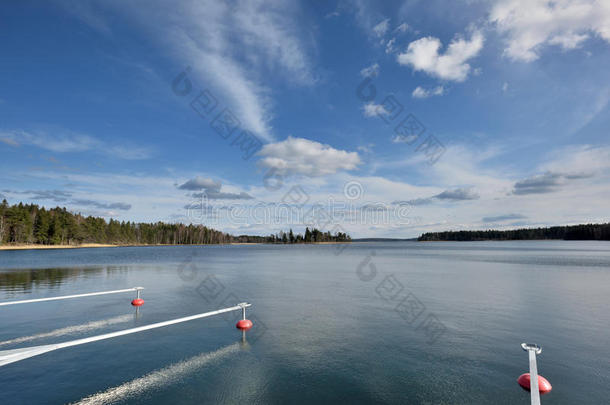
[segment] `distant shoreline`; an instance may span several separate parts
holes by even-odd
[[[0,245],[0,251],[7,250],[43,250],[66,249],[91,248],[112,247],[118,247],[122,245],[103,244],[99,244],[92,243],[88,244],[74,245],[48,245],[28,244],[6,245]]]
[[[610,223],[604,223],[600,224],[586,224],[548,227],[544,228],[524,228],[508,230],[496,230],[492,229],[484,230],[471,230],[435,232],[424,233],[418,239],[418,241],[470,241],[535,240],[610,240]]]
[[[280,245],[311,245],[316,244],[320,245],[327,244],[335,244],[352,243],[350,242],[314,242],[285,244],[281,243],[237,242],[233,242],[229,243],[207,244],[105,244],[89,243],[78,245],[51,245],[29,244],[0,245],[0,251],[21,250],[45,250],[68,249],[95,248],[134,247],[152,247],[175,246],[206,246],[229,245],[259,245],[263,244]]]

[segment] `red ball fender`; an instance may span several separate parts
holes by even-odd
[[[553,389],[549,381],[540,375],[538,375],[538,382],[539,390],[540,394],[546,394],[548,393]],[[530,392],[530,382],[531,382],[529,373],[525,373],[520,376],[517,381],[522,388]]]
[[[243,320],[239,320],[236,325],[236,328],[242,330],[249,330],[253,325],[252,321],[251,321],[247,319],[241,319]]]
[[[139,298],[132,300],[131,303],[132,306],[136,306],[138,307],[143,305],[144,304],[144,300],[140,298]]]

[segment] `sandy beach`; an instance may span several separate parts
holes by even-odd
[[[0,251],[5,250],[35,250],[58,249],[65,249],[88,248],[111,247],[118,247],[119,245],[106,244],[102,244],[88,243],[89,244],[73,245],[46,245],[28,244],[6,245],[0,245]]]

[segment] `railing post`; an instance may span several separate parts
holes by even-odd
[[[540,354],[542,350],[538,345],[522,343],[521,346],[524,351],[528,352],[529,365],[530,377],[530,393],[531,405],[540,405],[540,395],[537,369],[536,354]]]

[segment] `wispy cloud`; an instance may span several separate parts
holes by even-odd
[[[120,202],[107,203],[95,200],[87,199],[81,199],[73,198],[73,193],[68,191],[58,190],[3,190],[4,192],[12,194],[27,196],[28,199],[34,201],[43,201],[48,200],[59,203],[75,206],[88,206],[100,209],[113,209],[124,210],[126,211],[131,209],[131,205],[126,203]]]
[[[72,193],[64,191],[58,190],[3,190],[4,192],[12,194],[24,195],[28,195],[30,199],[35,200],[50,200],[56,202],[64,202],[68,200],[68,198],[72,197]]]
[[[439,96],[444,94],[445,90],[443,86],[438,86],[434,88],[428,89],[422,88],[421,86],[417,86],[412,93],[412,97],[417,98],[427,98],[433,96]]]
[[[19,143],[15,140],[13,136],[9,136],[6,134],[4,134],[0,133],[0,142],[4,143],[11,146],[15,146],[15,147],[19,146]]]
[[[574,145],[569,146],[552,151],[547,161],[540,166],[540,172],[546,172],[576,174],[600,174],[606,172],[610,172],[610,146]]]
[[[107,209],[130,210],[132,206],[126,203],[103,203],[98,201],[82,199],[78,199],[71,202],[73,205],[80,206],[89,206],[100,209]]]
[[[270,141],[274,139],[271,123],[273,116],[273,105],[270,88],[265,85],[267,76],[283,78],[292,85],[310,85],[316,82],[311,66],[309,33],[301,30],[308,25],[296,23],[304,17],[296,3],[279,1],[241,0],[234,2],[221,2],[213,0],[186,0],[169,3],[158,1],[147,2],[146,7],[137,6],[132,3],[116,2],[107,5],[117,9],[156,39],[178,63],[191,66],[196,77],[216,92],[219,99],[228,104],[240,121],[243,128],[250,130],[263,139]]]
[[[58,153],[71,152],[80,152],[93,149],[100,145],[101,141],[87,135],[71,133],[58,133],[51,135],[44,132],[29,132],[21,130],[0,131],[0,137],[4,142],[15,146],[24,145],[31,145]]]
[[[366,145],[361,145],[357,147],[358,150],[364,153],[373,153],[373,147],[376,145],[372,143],[370,143]]]
[[[392,53],[396,50],[395,49],[396,38],[391,38],[388,42],[387,40],[385,52],[388,54]]]
[[[487,223],[502,222],[511,220],[522,219],[527,219],[527,216],[526,216],[519,214],[503,214],[505,215],[492,216],[484,217],[483,216],[482,221]]]
[[[438,194],[425,198],[421,198],[404,201],[399,200],[392,203],[395,204],[406,203],[415,206],[428,205],[438,201],[444,201],[455,202],[460,201],[475,200],[480,198],[479,194],[470,188],[458,188],[456,189],[452,189],[446,190]]]
[[[208,191],[210,192],[194,193],[192,197],[200,198],[204,197],[210,199],[216,199],[237,200],[251,200],[255,198],[245,192],[234,193],[226,192],[218,192]]]
[[[77,17],[93,28],[102,33],[107,35],[111,33],[111,30],[108,23],[101,15],[101,7],[96,7],[95,2],[86,2],[75,0],[60,0],[59,4],[63,5],[64,9],[69,13]]]
[[[473,189],[469,188],[459,188],[457,189],[447,190],[433,197],[442,200],[455,201],[472,200],[479,199],[479,195]]]
[[[395,31],[404,33],[405,32],[408,30],[409,30],[409,25],[407,23],[403,22],[398,26],[396,27]]]
[[[58,153],[90,152],[103,154],[107,156],[128,160],[138,160],[147,159],[152,156],[152,149],[148,147],[143,148],[135,146],[118,145],[105,142],[89,135],[57,130],[52,132],[15,130],[4,130],[0,132],[0,141],[15,147],[23,145],[28,145]]]
[[[384,36],[387,32],[389,28],[389,19],[385,19],[383,20],[373,27],[373,31],[374,35],[380,38]]]
[[[361,76],[366,77],[370,77],[372,78],[378,76],[380,67],[378,63],[375,63],[363,69],[360,72]]]

